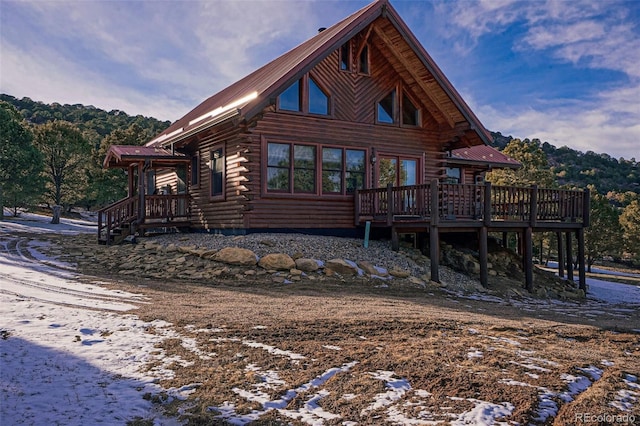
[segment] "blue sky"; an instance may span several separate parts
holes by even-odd
[[[175,121],[209,96],[314,35],[319,27],[328,27],[367,4],[369,1],[293,0],[126,1],[0,0],[0,91],[20,98],[26,96],[38,101],[88,105]],[[393,6],[488,129],[521,138],[538,138],[560,147],[565,145],[584,152],[607,153],[613,157],[640,160],[640,1],[588,0],[533,1],[511,0],[417,1],[390,0]]]

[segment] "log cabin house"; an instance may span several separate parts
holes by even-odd
[[[363,234],[371,229],[389,229],[395,249],[401,233],[415,233],[428,242],[433,280],[438,281],[439,243],[441,233],[470,232],[478,236],[482,284],[487,284],[487,236],[489,232],[516,232],[520,237],[528,289],[532,289],[532,232],[553,230],[566,233],[568,266],[571,258],[571,234],[578,235],[581,284],[584,288],[583,227],[588,225],[588,197],[586,192],[535,188],[498,187],[484,182],[484,173],[494,167],[520,167],[519,163],[488,146],[491,136],[387,0],[377,0],[329,28],[321,29],[315,36],[206,100],[144,146],[111,146],[103,166],[124,168],[129,174],[129,197],[99,212],[99,242],[110,244],[128,233],[150,228],[173,227],[210,232],[237,233],[274,231]]]

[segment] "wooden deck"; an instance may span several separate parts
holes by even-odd
[[[143,197],[138,196],[128,197],[98,211],[98,242],[102,244],[117,244],[129,235],[133,235],[136,231],[151,228],[162,228],[187,227],[191,225],[190,196],[186,194],[170,195],[147,195]],[[145,206],[141,210],[140,206]]]
[[[370,226],[391,228],[393,249],[398,249],[398,234],[403,233],[427,233],[429,238],[432,280],[438,281],[439,246],[440,232],[478,232],[480,263],[480,280],[485,287],[488,281],[487,258],[487,232],[516,232],[521,236],[523,261],[527,289],[533,289],[532,233],[550,231],[567,234],[565,249],[559,246],[559,254],[563,256],[566,249],[567,271],[571,280],[573,267],[568,268],[572,258],[570,234],[575,233],[578,241],[579,285],[585,290],[584,239],[583,228],[589,226],[590,195],[588,190],[573,190],[502,186],[483,184],[446,184],[435,179],[427,184],[359,190],[355,195],[355,225],[359,226],[368,222]]]

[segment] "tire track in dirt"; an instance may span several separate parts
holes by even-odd
[[[52,264],[51,259],[33,256],[38,247],[31,245],[38,240],[24,237],[0,239],[0,264],[2,268],[0,275],[0,293],[11,296],[66,306],[122,311],[137,308],[132,303],[144,303],[142,296],[124,292],[108,290],[92,284],[83,282],[80,275]]]

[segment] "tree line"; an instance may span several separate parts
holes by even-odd
[[[18,99],[10,95],[0,94],[0,205],[11,208],[16,215],[21,208],[43,204],[47,206],[62,205],[67,212],[77,205],[91,210],[103,207],[126,196],[127,180],[122,170],[103,170],[102,163],[109,147],[114,144],[141,145],[169,126],[170,122],[141,116],[131,116],[119,110],[106,111],[90,106],[76,105],[46,104],[26,98]]]

